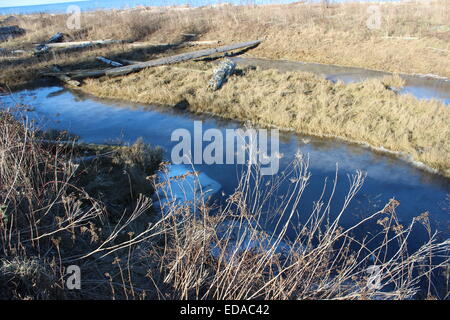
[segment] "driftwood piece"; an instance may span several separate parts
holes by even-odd
[[[169,67],[174,70],[186,71],[193,72],[202,73],[206,73],[209,71],[196,69],[180,67],[168,66],[160,66],[163,67]],[[129,65],[133,64],[142,63],[142,61],[131,60],[125,59],[120,59],[121,62],[125,65]]]
[[[220,43],[220,41],[218,40],[206,40],[202,41],[186,41],[179,44],[173,43],[164,43],[144,42],[137,42],[129,43],[126,45],[133,47],[137,47],[164,46],[188,46],[209,45],[216,45]]]
[[[120,59],[120,62],[124,65],[128,65],[142,63],[142,61],[131,60],[127,59]]]
[[[386,39],[391,39],[408,40],[416,40],[420,39],[419,37],[405,36],[384,36],[381,38]]]
[[[9,50],[4,48],[0,48],[0,56],[4,56],[13,57],[23,55],[31,52],[24,50],[20,49],[14,50]]]
[[[17,37],[25,33],[25,30],[17,26],[3,26],[5,27],[0,27],[0,41],[7,41],[8,39]]]
[[[46,42],[47,44],[56,43],[62,42],[64,38],[64,34],[60,32],[59,32],[54,35]]]
[[[55,75],[56,78],[65,83],[71,86],[80,86],[80,82],[76,80],[74,80],[68,76],[64,74],[59,74],[61,75]]]
[[[209,71],[194,69],[188,68],[176,67],[170,66],[171,69],[176,70],[192,72],[203,73],[205,73]],[[142,63],[142,61],[131,60],[125,59],[120,59],[120,61],[127,65],[139,63]],[[170,67],[168,66],[160,66],[163,67]]]
[[[57,43],[51,43],[45,44],[50,48],[81,48],[90,46],[101,45],[114,44],[119,43],[123,43],[123,40],[115,40],[107,39],[105,40],[84,41],[63,42]]]
[[[102,62],[108,65],[110,65],[114,67],[119,67],[123,66],[123,64],[115,61],[113,61],[104,57],[100,56],[96,57],[97,60]]]
[[[37,44],[34,51],[38,54],[45,53],[53,49],[61,48],[67,50],[80,49],[93,46],[104,45],[123,43],[123,40],[112,40],[109,39],[105,40],[85,41],[65,42],[53,43]]]
[[[82,79],[92,77],[111,76],[111,77],[124,75],[139,71],[145,68],[165,65],[177,63],[190,60],[208,56],[219,53],[241,49],[254,47],[261,43],[261,40],[256,40],[236,44],[207,49],[186,53],[171,56],[144,62],[129,65],[121,67],[99,70],[89,70],[66,73],[70,74],[73,79]],[[46,75],[52,75],[51,73]]]
[[[26,31],[25,30],[17,26],[3,26],[5,27],[0,27],[0,34],[4,35],[17,34],[22,34]]]
[[[41,44],[36,46],[34,52],[36,55],[45,53],[49,51],[51,49],[45,44]]]
[[[236,67],[236,63],[228,59],[225,59],[225,60],[221,62],[217,68],[213,71],[213,75],[209,82],[209,86],[213,91],[220,89],[224,83],[228,78],[234,71]]]
[[[203,70],[195,69],[182,67],[166,66],[159,66],[162,68],[170,68],[172,70],[177,70],[187,72],[192,72],[204,74],[209,72],[205,70]]]
[[[63,82],[72,86],[79,86],[80,84],[80,82],[76,80],[74,80],[67,75],[63,73],[62,74],[62,70],[57,66],[55,65],[51,67],[52,71],[56,73],[53,76]]]
[[[171,69],[176,70],[192,72],[201,73],[206,73],[209,71],[195,69],[189,68],[178,67],[170,66]],[[140,63],[142,63],[142,61],[131,60],[125,59],[120,59],[120,60],[123,64],[128,65]],[[160,66],[163,67],[170,67],[168,66]]]

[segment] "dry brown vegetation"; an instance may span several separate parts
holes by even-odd
[[[430,229],[427,215],[423,214],[407,225],[400,225],[395,210],[399,202],[392,201],[354,226],[344,229],[339,225],[350,201],[361,187],[365,176],[359,171],[352,177],[348,195],[340,212],[330,212],[331,198],[318,200],[294,239],[286,240],[285,233],[311,177],[305,159],[299,154],[290,168],[290,175],[278,177],[267,188],[256,168],[248,168],[234,194],[230,195],[224,207],[213,215],[205,195],[200,194],[195,202],[171,198],[171,185],[184,177],[153,183],[161,154],[138,141],[132,148],[88,148],[95,159],[80,161],[86,154],[73,146],[45,141],[46,137],[2,111],[0,120],[0,299],[142,299],[146,298],[167,299],[404,299],[418,296],[419,284],[426,283],[419,298],[432,297],[434,287],[432,273],[448,270],[449,241],[437,243]],[[225,43],[264,37],[265,42],[251,53],[259,56],[367,67],[391,71],[434,73],[449,77],[448,40],[449,3],[439,0],[430,5],[382,5],[383,21],[380,31],[365,28],[367,4],[336,5],[329,8],[308,5],[210,8],[156,13],[151,11],[99,12],[83,15],[83,29],[73,32],[65,27],[66,16],[38,15],[20,17],[19,25],[28,30],[26,35],[2,44],[6,49],[31,48],[31,42],[42,42],[58,31],[75,40],[106,38],[163,42],[180,42],[182,33],[197,33],[200,40],[219,39]],[[449,176],[448,109],[436,101],[421,101],[409,96],[399,96],[389,88],[398,78],[372,80],[357,84],[332,83],[309,74],[254,70],[243,70],[244,76],[234,75],[219,92],[207,90],[211,63],[188,64],[150,69],[123,78],[88,80],[82,89],[104,97],[118,97],[141,102],[171,104],[183,101],[192,112],[209,112],[225,117],[250,120],[261,125],[274,125],[317,135],[335,135],[406,153]],[[27,85],[51,64],[59,64],[66,70],[101,66],[93,59],[100,54],[113,58],[146,59],[188,49],[176,47],[152,47],[136,50],[120,46],[38,56],[0,57],[0,81],[11,87]],[[276,234],[268,234],[256,225],[267,217],[267,199],[276,194],[277,179],[290,179],[291,190],[271,205],[271,218],[280,224]],[[416,224],[423,224],[431,238],[416,251],[409,253],[407,245]],[[66,268],[74,263],[82,269],[82,291],[71,291],[66,288]],[[374,264],[380,267],[382,288],[369,287],[367,267]],[[369,223],[374,238],[355,238],[354,231]],[[165,198],[158,209],[150,197],[156,189]],[[406,35],[421,38],[410,40],[382,37]],[[438,284],[448,284],[448,278],[438,277]],[[439,298],[448,298],[448,287]],[[287,240],[284,250],[276,250]],[[156,215],[159,208],[164,216]]]
[[[349,192],[339,212],[335,214],[328,209],[333,197],[319,199],[305,224],[300,225],[298,236],[289,241],[284,237],[289,221],[296,216],[296,208],[311,176],[308,170],[308,164],[299,153],[289,169],[289,174],[273,178],[272,184],[262,183],[258,168],[249,168],[244,174],[235,194],[230,195],[223,209],[213,215],[204,195],[200,193],[196,201],[173,198],[171,186],[184,178],[162,179],[156,184],[164,216],[156,215],[149,194],[153,189],[146,187],[146,194],[134,195],[130,190],[126,202],[111,203],[106,196],[100,201],[87,192],[86,183],[125,185],[124,178],[114,173],[116,167],[131,179],[127,187],[135,191],[132,172],[140,168],[140,178],[152,173],[141,171],[147,167],[154,168],[155,153],[139,143],[130,148],[104,149],[97,155],[102,163],[77,161],[77,150],[64,144],[44,142],[36,131],[18,122],[8,113],[2,111],[0,120],[0,299],[194,299],[398,299],[435,297],[435,284],[445,285],[445,277],[431,277],[432,273],[444,271],[448,263],[449,241],[437,243],[429,227],[427,214],[419,216],[406,227],[399,223],[394,209],[400,204],[393,199],[380,211],[369,215],[355,225],[344,229],[340,225],[340,220],[364,181],[364,175],[359,171],[352,176]],[[276,234],[270,235],[257,226],[267,218],[266,205],[283,179],[291,180],[290,191],[273,203],[270,217],[275,222],[283,216],[289,219],[280,224]],[[409,252],[407,244],[412,235],[413,225],[423,224],[431,237],[417,251]],[[81,290],[68,290],[66,270],[71,264],[81,267]],[[369,278],[368,267],[374,264],[380,268],[380,286],[371,286],[378,281]],[[356,238],[354,232],[366,224],[371,225],[373,237]],[[112,173],[107,180],[101,171],[107,168]],[[86,178],[93,169],[97,178]],[[438,297],[446,298],[448,288]],[[101,196],[100,188],[95,188],[97,196]],[[419,283],[423,289],[418,297]]]
[[[114,148],[110,147],[82,148],[57,142],[48,142],[45,135],[17,121],[7,112],[1,110],[0,120],[0,299],[43,299],[104,298],[109,297],[111,284],[105,280],[104,272],[109,272],[111,281],[118,279],[118,270],[112,270],[110,266],[114,259],[123,257],[123,253],[94,262],[91,256],[95,251],[102,252],[99,248],[113,246],[131,239],[126,232],[140,232],[153,218],[150,197],[153,192],[153,182],[146,178],[154,173],[161,161],[161,151],[150,149],[139,141],[131,147]],[[86,284],[83,293],[67,290],[65,283],[66,269],[69,265],[77,265],[84,270]],[[85,156],[95,156],[91,161]]]
[[[264,126],[273,126],[319,136],[337,136],[349,141],[365,142],[373,146],[407,154],[415,161],[419,161],[445,175],[450,177],[450,147],[448,140],[450,133],[450,109],[438,101],[419,100],[412,96],[398,94],[389,86],[401,84],[401,79],[396,76],[350,84],[334,83],[308,73],[293,72],[281,73],[275,70],[241,70],[241,74],[234,74],[219,91],[213,91],[208,88],[207,84],[214,67],[212,63],[195,62],[182,64],[177,67],[165,67],[153,68],[121,78],[107,79],[89,79],[81,89],[101,97],[124,99],[137,102],[175,105],[181,101],[186,101],[189,111],[200,113],[211,113],[225,118],[245,120]]]
[[[29,48],[31,43],[43,42],[58,31],[68,34],[68,39],[81,40],[113,39],[176,43],[183,41],[182,33],[197,34],[198,40],[219,40],[225,43],[255,39],[265,39],[264,43],[250,53],[255,56],[276,59],[285,59],[362,67],[395,72],[433,74],[449,77],[450,73],[450,24],[450,3],[444,0],[423,3],[380,3],[381,24],[379,29],[369,29],[366,24],[370,15],[367,3],[334,4],[326,7],[320,5],[306,4],[260,6],[224,6],[213,8],[196,8],[185,10],[156,10],[102,11],[91,13],[83,13],[81,30],[69,30],[66,26],[67,16],[46,14],[21,16],[18,24],[27,30],[27,34],[0,45],[7,49]],[[20,85],[33,80],[47,65],[55,63],[65,65],[67,69],[99,65],[94,59],[96,55],[108,53],[116,57],[143,59],[151,59],[162,52],[157,49],[133,50],[125,46],[113,46],[108,49],[90,49],[72,54],[57,54],[39,58],[25,56],[14,58],[1,58],[2,73],[0,80],[10,86]],[[181,51],[173,46],[171,50]],[[171,53],[166,47],[165,54]]]

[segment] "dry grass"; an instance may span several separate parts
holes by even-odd
[[[19,25],[29,31],[26,35],[2,44],[5,49],[30,48],[31,44],[44,41],[57,32],[64,32],[73,40],[119,39],[172,43],[183,41],[182,33],[197,34],[199,40],[221,40],[223,44],[254,39],[265,39],[264,43],[250,53],[255,56],[276,59],[286,59],[361,67],[395,72],[433,74],[450,77],[449,41],[450,37],[450,10],[448,1],[440,0],[428,3],[380,3],[381,19],[380,29],[370,29],[365,25],[369,16],[367,3],[335,4],[327,8],[316,5],[230,6],[211,8],[201,8],[181,11],[171,10],[156,11],[152,10],[104,11],[82,14],[82,30],[67,30],[65,15],[35,15],[23,16]],[[107,54],[107,50],[89,49],[70,55],[60,55],[37,58],[24,57],[14,58],[1,58],[2,73],[0,80],[10,86],[20,85],[33,80],[44,67],[50,64],[78,64],[78,68],[84,68],[92,64],[96,55]],[[115,46],[110,55],[146,59],[154,58],[157,53],[153,50],[137,52],[126,47]],[[405,37],[418,37],[411,40]]]
[[[235,299],[250,298],[279,299],[404,299],[416,296],[419,282],[428,281],[428,288],[421,297],[431,296],[433,286],[431,274],[448,265],[449,242],[436,244],[425,214],[406,225],[399,224],[395,211],[398,202],[392,201],[382,210],[346,229],[340,227],[339,222],[348,204],[363,183],[363,173],[356,173],[352,178],[349,193],[336,219],[329,221],[331,199],[319,199],[298,234],[284,251],[275,250],[284,239],[288,223],[280,223],[276,234],[267,234],[257,224],[267,218],[267,203],[277,192],[277,180],[267,188],[253,168],[245,172],[240,185],[221,211],[213,215],[203,193],[195,202],[164,201],[163,217],[155,217],[150,196],[155,188],[161,188],[170,199],[170,181],[150,186],[158,153],[152,153],[140,142],[130,149],[103,152],[96,161],[79,163],[75,149],[57,144],[42,143],[34,130],[2,112],[0,120],[0,299],[120,299],[169,298]],[[83,29],[74,33],[66,29],[64,16],[36,15],[23,17],[20,25],[29,31],[26,35],[1,45],[10,49],[30,46],[30,42],[41,42],[59,30],[77,40],[108,38],[171,42],[180,40],[180,33],[199,33],[201,39],[218,39],[228,42],[264,37],[266,41],[253,52],[259,56],[367,67],[391,71],[450,74],[448,55],[448,31],[443,31],[449,20],[448,1],[439,1],[430,5],[384,5],[382,30],[370,30],[365,27],[366,4],[337,5],[327,9],[317,6],[230,7],[156,13],[140,11],[87,13],[83,18]],[[88,81],[83,89],[104,97],[118,97],[141,102],[174,104],[186,98],[192,112],[208,112],[230,118],[247,119],[262,125],[275,125],[317,135],[335,135],[406,153],[449,176],[448,109],[436,101],[424,102],[409,96],[399,96],[387,88],[399,79],[373,80],[351,85],[335,84],[308,74],[253,70],[245,70],[245,77],[233,76],[218,93],[206,90],[209,72],[202,73],[171,67],[162,67],[143,71],[120,79]],[[49,64],[61,64],[66,69],[95,66],[94,57],[99,54],[128,58],[148,59],[169,51],[150,49],[131,51],[127,47],[115,46],[112,50],[101,48],[80,51],[76,54],[59,54],[40,57],[1,58],[0,81],[10,86],[25,85],[37,78]],[[291,167],[292,190],[271,207],[271,218],[276,222],[287,216],[289,221],[299,212],[295,211],[310,178],[307,164],[300,154]],[[413,226],[421,222],[429,232],[430,240],[415,252],[407,252],[407,246]],[[65,285],[65,269],[72,264],[80,265],[83,274],[82,291],[68,291]],[[382,270],[382,290],[368,287],[367,266],[377,264]],[[353,234],[360,226],[372,223],[374,238],[358,239]],[[418,36],[420,40],[386,39],[382,36]],[[211,66],[204,63],[203,69],[208,72]],[[433,256],[442,258],[436,266]],[[441,298],[447,298],[448,288]]]
[[[431,243],[426,244],[414,253],[408,253],[405,245],[411,236],[412,226],[421,222],[427,227],[427,215],[416,218],[409,226],[400,225],[394,209],[400,204],[393,199],[380,211],[372,214],[348,228],[342,228],[339,223],[346,211],[348,205],[364,183],[364,173],[358,172],[351,176],[348,194],[339,212],[331,212],[330,207],[334,196],[322,197],[314,204],[312,212],[298,212],[297,207],[310,180],[307,160],[299,153],[296,158],[284,174],[268,180],[260,176],[258,167],[250,166],[243,171],[239,185],[220,210],[211,215],[211,208],[201,195],[187,204],[171,194],[172,186],[180,181],[167,179],[162,184],[163,206],[162,210],[169,219],[165,222],[164,234],[166,239],[164,245],[152,246],[148,252],[150,259],[158,263],[159,269],[149,270],[150,276],[163,280],[158,287],[159,296],[178,299],[393,299],[407,299],[414,296],[421,277],[430,273],[426,270],[421,276],[415,272],[431,262],[421,256],[429,250],[440,252],[446,257],[449,243],[442,243],[431,250]],[[367,268],[372,265],[380,267],[382,285],[378,288],[371,287]],[[287,231],[300,215],[306,222],[298,225],[294,236],[285,238]],[[355,236],[355,232],[364,225],[372,225],[373,236]],[[289,190],[280,196],[278,187],[285,182],[290,183]],[[273,226],[273,233],[268,233],[263,230],[267,223]],[[327,188],[335,189],[337,180],[334,185]],[[445,266],[447,259],[443,263],[439,266]],[[424,297],[430,295],[424,292]]]
[[[97,166],[90,164],[78,165],[72,149],[58,144],[42,143],[35,131],[23,126],[3,111],[0,115],[0,240],[2,244],[0,254],[0,299],[181,299],[190,298],[213,299],[236,299],[253,298],[276,299],[396,299],[435,297],[446,298],[447,289],[442,295],[434,291],[435,285],[446,285],[440,273],[448,264],[449,242],[436,243],[426,215],[415,218],[409,226],[399,224],[395,211],[398,204],[394,199],[381,211],[369,215],[352,227],[342,228],[339,222],[351,200],[361,187],[365,176],[360,171],[351,177],[349,192],[339,213],[330,211],[331,198],[319,198],[295,238],[287,240],[285,236],[289,223],[298,213],[296,209],[310,178],[307,161],[299,154],[284,176],[273,177],[270,184],[262,180],[258,168],[251,167],[245,170],[236,192],[229,197],[222,210],[213,214],[204,194],[200,191],[195,199],[172,198],[172,186],[184,178],[166,179],[156,184],[164,216],[151,215],[152,200],[140,194],[118,219],[111,215],[111,204],[91,198],[78,178]],[[142,155],[142,143],[120,153],[110,165],[123,163],[122,170],[128,171],[130,164],[146,164],[150,158]],[[415,253],[407,250],[413,226],[422,223],[431,237]],[[81,290],[67,290],[65,272],[68,265],[79,265],[82,273]],[[372,288],[367,268],[375,263],[380,269],[380,287]],[[373,237],[355,237],[354,232],[367,223],[371,228]],[[270,219],[278,225],[273,235],[266,233],[259,227]],[[291,181],[289,191],[272,202],[282,181]]]
[[[219,92],[209,90],[207,84],[212,72],[212,64],[196,62],[184,64],[185,68],[173,67],[164,67],[148,69],[122,78],[108,79],[88,79],[82,89],[101,97],[124,99],[142,103],[174,105],[186,99],[189,111],[201,113],[211,113],[225,118],[245,120],[264,126],[273,126],[319,136],[337,136],[349,141],[364,142],[372,146],[406,154],[414,161],[419,161],[445,175],[450,177],[450,146],[448,142],[450,117],[449,108],[437,101],[420,100],[408,95],[400,95],[390,89],[391,85],[401,85],[401,80],[397,76],[351,84],[334,83],[308,73],[291,72],[283,73],[273,70],[243,70],[244,75],[233,75]],[[207,72],[195,72],[188,69],[194,67],[202,69]]]
[[[139,232],[154,218],[149,197],[153,191],[151,179],[147,181],[144,190],[139,182],[154,173],[155,167],[161,161],[157,151],[149,151],[141,143],[116,151],[110,149],[93,160],[80,160],[87,150],[80,152],[65,144],[42,142],[42,136],[28,124],[24,125],[18,122],[8,113],[1,111],[0,117],[0,299],[42,299],[109,298],[111,284],[104,277],[104,272],[108,272],[114,281],[120,279],[120,270],[115,266],[111,267],[114,257],[95,261],[90,257],[96,252],[102,252],[102,248],[116,245],[133,239],[127,232]],[[65,283],[67,277],[65,273],[68,265],[78,265],[85,276],[86,284],[82,292],[67,290]],[[127,257],[127,251],[115,254],[117,258]],[[91,195],[86,192],[94,189]],[[89,153],[95,155],[95,149]]]

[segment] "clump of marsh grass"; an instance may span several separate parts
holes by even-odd
[[[159,165],[162,161],[162,148],[152,148],[147,144],[145,144],[142,138],[138,138],[135,143],[128,147],[124,148],[119,148],[114,156],[113,162],[130,166],[139,166],[143,173],[152,174],[159,168]]]
[[[35,257],[16,257],[9,259],[2,259],[0,262],[0,280],[2,284],[0,286],[1,291],[0,295],[0,299],[17,299],[21,300],[34,299],[49,299],[58,295],[59,287],[54,284],[58,282],[54,277],[54,270],[49,269],[49,265],[42,264],[39,258]]]
[[[397,90],[403,88],[405,84],[405,81],[397,74],[393,74],[395,75],[387,76],[383,77],[381,80],[382,83],[388,88]]]

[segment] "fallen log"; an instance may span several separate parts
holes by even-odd
[[[76,80],[74,80],[66,74],[62,73],[61,69],[57,66],[56,65],[51,67],[52,71],[54,71],[54,73],[55,74],[51,75],[63,82],[72,86],[79,86],[80,84],[80,82]]]
[[[50,38],[46,43],[49,44],[54,43],[58,43],[62,42],[64,38],[64,34],[60,32],[57,33]]]
[[[383,36],[382,39],[391,39],[408,40],[416,40],[420,39],[419,37],[405,36]]]
[[[60,74],[62,75],[57,75],[53,76],[55,77],[61,81],[71,86],[80,86],[80,82],[76,80],[71,79],[70,77],[64,74]]]
[[[24,50],[20,49],[14,50],[9,50],[4,48],[0,48],[0,56],[14,57],[24,55],[31,52]]]
[[[228,59],[225,59],[224,61],[220,63],[218,67],[214,70],[213,75],[209,83],[209,87],[214,91],[220,89],[225,82],[228,78],[234,71],[236,67],[236,63]]]
[[[145,62],[142,62],[125,66],[114,68],[99,70],[88,70],[72,72],[67,73],[74,79],[80,79],[107,76],[111,77],[124,75],[139,71],[145,68],[177,63],[225,52],[230,51],[247,48],[251,48],[256,46],[262,42],[261,40],[254,40],[256,41],[251,41],[213,48],[175,55]],[[46,75],[52,75],[51,73]]]
[[[131,60],[125,59],[120,59],[120,62],[124,65],[128,65],[142,63],[142,61]]]
[[[209,71],[189,68],[177,67],[170,66],[171,69],[176,70],[186,71],[193,72],[202,73],[206,73]],[[133,64],[142,63],[142,61],[131,60],[125,59],[120,59],[121,62],[125,65],[129,65]],[[161,66],[164,67],[170,67],[168,66]]]
[[[35,52],[38,54],[46,53],[52,49],[56,49],[60,48],[68,50],[80,49],[94,46],[114,44],[122,43],[125,41],[119,40],[111,40],[106,40],[85,41],[67,42],[52,43],[38,44],[35,45]]]
[[[191,72],[203,73],[207,73],[209,71],[194,69],[190,68],[176,67],[171,66],[170,68],[174,70],[186,71]],[[142,61],[138,61],[125,59],[120,59],[120,61],[124,64],[129,65],[133,64],[142,63]],[[168,66],[161,66],[164,67],[170,67]]]
[[[182,43],[190,46],[203,45],[212,45],[219,44],[222,42],[219,40],[204,40],[202,41],[187,41]]]
[[[170,68],[176,70],[192,72],[202,73],[206,73],[209,71],[195,69],[179,67],[175,67],[171,66]],[[127,65],[142,63],[142,61],[138,61],[125,59],[120,59],[121,62]],[[170,67],[168,66],[161,66],[164,67]]]
[[[133,47],[140,47],[159,46],[157,47],[164,46],[188,46],[209,45],[216,45],[220,43],[220,41],[218,40],[206,40],[202,41],[186,41],[179,44],[173,43],[164,43],[144,42],[139,42],[129,43],[126,45]]]
[[[153,47],[170,46],[187,46],[210,45],[216,45],[221,42],[217,40],[193,41],[187,41],[180,44],[168,43],[140,42],[128,42],[124,40],[114,40],[108,39],[104,40],[84,41],[60,42],[64,35],[59,32],[52,37],[45,43],[35,44],[35,52],[39,54],[45,53],[53,49],[69,49],[67,50],[78,49],[99,45],[120,44],[125,44],[134,48],[144,47],[148,47],[155,46]]]
[[[25,33],[25,30],[17,26],[3,26],[5,27],[0,27],[0,41],[6,41],[9,39],[17,37]]]
[[[25,30],[17,26],[3,26],[5,27],[0,27],[0,34],[4,35],[17,34],[22,34],[26,31]]]
[[[64,74],[60,74],[62,75],[57,75],[53,76],[55,77],[61,81],[71,86],[80,86],[80,82],[76,80],[74,80],[68,76]]]
[[[194,72],[204,74],[204,73],[208,73],[208,71],[204,70],[195,69],[191,68],[178,67],[170,66],[160,66],[163,68],[170,68],[172,70],[177,70],[187,72]]]
[[[114,44],[118,43],[122,43],[125,41],[121,40],[115,40],[107,39],[105,40],[84,41],[63,42],[55,43],[47,43],[46,46],[50,48],[63,48],[82,47],[100,45]]]
[[[119,67],[123,66],[123,64],[115,61],[113,61],[104,57],[100,56],[96,57],[97,60],[102,62],[108,65],[114,66],[115,67]]]

